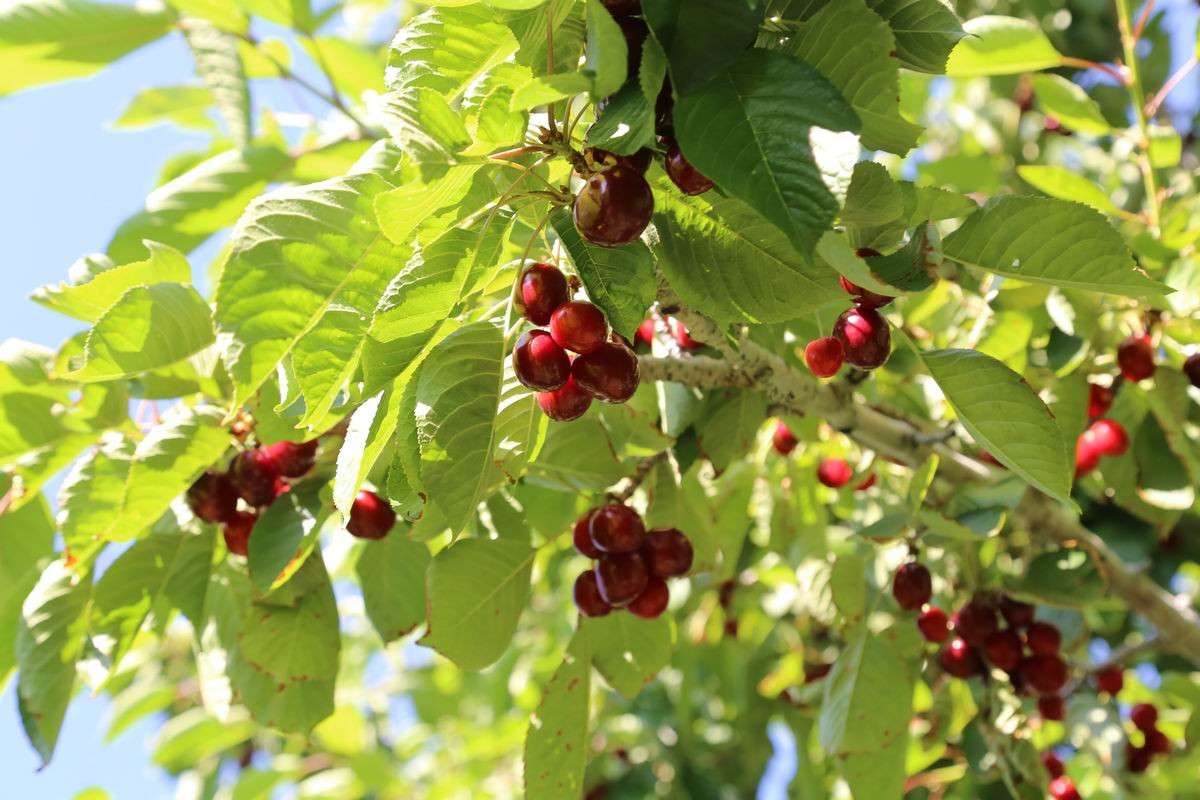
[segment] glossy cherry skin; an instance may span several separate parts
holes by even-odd
[[[318,440],[312,440],[302,443],[283,441],[268,445],[262,448],[264,455],[275,463],[280,475],[287,478],[300,478],[307,474],[314,466],[318,447]]]
[[[1000,599],[999,608],[1000,612],[1009,626],[1015,629],[1024,629],[1034,621],[1035,607],[1031,604],[1008,597]]]
[[[569,377],[566,383],[558,389],[548,392],[538,392],[536,398],[539,406],[548,417],[559,422],[565,422],[574,420],[583,416],[591,405],[593,398],[592,394],[584,389],[575,381],[573,377]]]
[[[694,556],[693,546],[687,536],[676,528],[651,530],[646,536],[641,552],[644,560],[651,574],[660,578],[678,577],[686,574],[692,567]]]
[[[515,373],[519,381],[528,388],[543,391],[552,391],[565,385],[571,374],[571,363],[566,352],[556,343],[548,332],[538,329],[524,332],[515,344],[512,355],[512,361]]]
[[[1126,453],[1130,443],[1128,434],[1123,426],[1114,420],[1108,419],[1099,419],[1092,423],[1088,430],[1094,438],[1094,444],[1102,455],[1117,457]]]
[[[836,489],[843,487],[853,478],[853,470],[845,460],[838,458],[827,458],[821,460],[818,466],[817,474],[818,480],[824,485]]]
[[[917,626],[922,636],[926,641],[939,644],[945,642],[950,637],[950,627],[949,618],[943,610],[935,606],[927,609],[920,614],[917,620]]]
[[[1055,655],[1033,655],[1023,660],[1020,667],[1021,675],[1030,686],[1040,694],[1047,695],[1057,694],[1065,685],[1069,676],[1067,665],[1061,658]]]
[[[953,618],[954,627],[956,634],[974,647],[981,647],[990,635],[996,631],[998,626],[994,608],[989,604],[981,600],[971,600],[957,611]]]
[[[255,514],[246,512],[237,512],[225,525],[222,530],[224,540],[230,553],[244,557],[248,556],[248,542],[251,535],[257,518]]]
[[[648,579],[645,589],[632,601],[628,604],[627,609],[637,616],[646,619],[654,619],[660,616],[666,609],[669,603],[669,590],[664,580],[658,577],[652,576]]]
[[[847,310],[840,315],[834,325],[833,336],[841,342],[845,353],[845,361],[863,369],[875,369],[884,364],[890,354],[890,331],[886,322],[880,314],[872,308],[856,307]]]
[[[277,465],[261,450],[249,450],[238,453],[230,467],[230,477],[241,498],[254,507],[262,507],[270,504],[276,496],[276,481],[280,476]]]
[[[1096,673],[1096,681],[1098,690],[1113,696],[1119,694],[1123,688],[1124,683],[1123,672],[1118,666],[1109,666]]]
[[[655,133],[661,136],[674,136],[673,115],[675,102],[671,82],[669,76],[665,80],[656,101],[655,108]]]
[[[939,663],[948,674],[964,680],[981,672],[981,664],[975,652],[967,642],[960,638],[955,638],[939,651]]]
[[[1052,780],[1049,786],[1049,792],[1053,800],[1081,800],[1081,797],[1072,779],[1068,776],[1062,775]]]
[[[590,569],[580,574],[575,581],[573,589],[573,595],[574,603],[582,615],[589,617],[600,617],[608,614],[614,609],[600,594],[597,577],[594,571]]]
[[[1093,383],[1089,384],[1088,413],[1088,419],[1097,419],[1108,413],[1115,399],[1115,393],[1112,388]]]
[[[1096,469],[1099,465],[1102,454],[1096,438],[1090,431],[1086,431],[1077,438],[1075,458],[1075,477],[1078,478],[1088,474]]]
[[[635,343],[639,345],[644,345],[649,348],[653,343],[656,332],[656,325],[654,319],[648,318],[640,324],[635,333]]]
[[[1186,376],[1193,387],[1200,388],[1200,353],[1195,353],[1186,359],[1183,366],[1183,371]]]
[[[591,352],[577,357],[571,367],[571,373],[580,386],[602,401],[616,403],[627,402],[636,391],[640,380],[640,369],[636,355],[627,347],[622,344],[608,342]]]
[[[551,336],[560,347],[579,354],[584,354],[596,350],[608,340],[608,324],[604,313],[594,304],[584,301],[570,301],[558,307],[552,314],[549,328]]]
[[[653,192],[642,174],[630,167],[618,165],[610,169],[590,175],[573,202],[573,220],[580,235],[589,242],[601,246],[620,246],[636,240],[649,224],[654,208]]]
[[[666,148],[664,167],[669,178],[682,193],[691,196],[703,194],[714,187],[714,183],[693,166],[686,158],[680,149],[677,141],[673,138],[664,137],[663,142]]]
[[[878,308],[888,305],[896,298],[873,292],[857,285],[849,280],[844,276],[839,276],[839,284],[843,290],[854,298],[856,305],[868,308]],[[874,251],[870,251],[869,255],[879,255]]]
[[[1023,644],[1019,635],[1013,630],[994,631],[986,640],[983,649],[986,660],[997,667],[1006,671],[1014,670],[1019,666],[1023,655]]]
[[[799,440],[785,423],[779,422],[776,425],[772,435],[772,443],[773,447],[777,453],[783,456],[788,456],[794,451],[798,444]]]
[[[527,267],[520,277],[515,296],[515,304],[528,321],[540,326],[548,324],[554,310],[569,300],[569,288],[567,280],[561,271],[552,265],[538,262]]]
[[[633,509],[619,503],[611,503],[594,510],[589,523],[590,537],[596,548],[604,553],[630,553],[641,549],[646,537],[646,529],[641,516]]]
[[[1038,698],[1037,705],[1040,716],[1045,720],[1054,721],[1061,721],[1065,719],[1066,715],[1066,703],[1062,697],[1055,695],[1045,695]]]
[[[1136,382],[1152,377],[1156,371],[1156,367],[1151,339],[1148,334],[1130,335],[1118,346],[1117,355],[1117,362],[1123,376],[1128,380]]]
[[[1042,764],[1052,779],[1062,776],[1065,772],[1065,766],[1060,758],[1052,752],[1047,751],[1041,755]]]
[[[636,553],[604,554],[595,566],[595,572],[601,597],[611,605],[619,607],[625,606],[641,594],[647,586],[650,577],[641,555]]]
[[[603,554],[592,541],[590,531],[590,523],[597,509],[591,509],[577,519],[573,527],[573,543],[576,550],[581,554],[591,559],[597,559]]]
[[[624,36],[627,47],[627,81],[636,80],[640,69],[644,44],[649,32],[648,26],[640,17],[632,16],[617,16],[616,20]],[[638,14],[636,10],[628,13],[629,14]]]
[[[1055,655],[1059,652],[1061,645],[1061,633],[1056,626],[1043,622],[1033,622],[1026,631],[1026,642],[1031,652],[1036,655]]]
[[[227,522],[233,519],[237,512],[238,490],[226,474],[210,471],[200,476],[187,491],[186,500],[193,513],[201,520],[211,523]]]
[[[1156,729],[1158,718],[1158,711],[1154,705],[1147,703],[1141,703],[1132,707],[1130,714],[1130,719],[1136,728],[1144,732]]]
[[[806,364],[812,373],[818,378],[828,378],[837,374],[845,359],[845,350],[841,340],[833,336],[814,339],[805,347],[804,356]]]
[[[368,490],[361,490],[357,496],[351,508],[349,520],[346,527],[349,532],[356,537],[371,540],[383,539],[390,531],[396,522],[396,514],[385,499]]]
[[[898,568],[893,578],[892,591],[893,596],[902,609],[909,611],[914,611],[919,609],[932,598],[932,582],[930,572],[924,565],[914,562],[910,562],[902,565]]]

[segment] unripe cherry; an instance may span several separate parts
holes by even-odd
[[[629,553],[639,550],[644,543],[646,532],[643,520],[635,510],[619,503],[611,503],[594,510],[589,523],[590,537],[596,548],[605,553]]]
[[[895,599],[902,609],[910,611],[918,610],[932,598],[932,584],[930,572],[925,566],[916,562],[908,562],[898,568],[893,578],[892,593]]]
[[[1098,467],[1102,454],[1095,437],[1089,429],[1078,437],[1076,446],[1075,461],[1075,477],[1078,478],[1090,473]]]
[[[650,576],[642,558],[638,552],[605,554],[598,561],[594,569],[598,584],[600,596],[612,606],[623,607],[640,595],[646,587]]]
[[[837,489],[846,485],[853,476],[853,470],[845,460],[838,458],[827,458],[821,460],[818,466],[817,475],[819,481],[826,486]]]
[[[569,288],[567,280],[561,271],[551,264],[538,262],[531,265],[525,269],[520,278],[515,296],[515,305],[527,319],[535,325],[542,326],[548,324],[554,310],[569,300]]]
[[[921,613],[917,620],[917,626],[922,636],[926,641],[939,644],[945,642],[950,636],[949,618],[944,611],[936,606],[932,606]]]
[[[1153,348],[1149,334],[1131,335],[1121,342],[1117,351],[1117,362],[1123,376],[1128,380],[1135,382],[1147,379],[1153,376],[1156,370]]]
[[[552,391],[563,386],[571,374],[571,363],[566,353],[545,330],[535,329],[521,335],[514,347],[512,355],[512,361],[515,373],[519,381],[528,388],[543,391]]]
[[[593,400],[592,394],[580,386],[573,376],[568,378],[566,383],[561,387],[555,390],[547,392],[540,392],[536,394],[537,403],[543,412],[551,419],[561,422],[571,421],[582,417],[588,410]]]
[[[890,354],[890,332],[887,323],[876,310],[866,307],[855,307],[843,312],[836,321],[833,330],[833,336],[842,343],[845,353],[845,361],[855,366],[868,370],[877,368],[883,365]]]
[[[1062,776],[1065,772],[1065,766],[1060,758],[1050,750],[1042,754],[1041,759],[1043,765],[1052,779]]]
[[[346,528],[354,537],[371,540],[383,539],[390,531],[396,522],[396,514],[387,501],[376,493],[368,490],[361,490],[353,502]]]
[[[814,339],[805,347],[804,356],[806,364],[812,373],[818,378],[829,378],[836,374],[840,369],[845,359],[845,352],[842,342],[833,336]]]
[[[1107,456],[1119,457],[1127,452],[1129,445],[1129,437],[1125,429],[1120,423],[1110,419],[1099,419],[1092,423],[1088,430],[1093,438],[1093,444],[1102,455]]]
[[[608,324],[604,313],[594,304],[584,301],[569,301],[559,306],[551,315],[549,331],[555,342],[564,349],[581,354],[591,352],[605,343],[608,337]]]
[[[627,606],[628,610],[637,616],[646,619],[654,619],[660,616],[666,609],[669,603],[669,590],[664,580],[658,577],[652,576],[648,579],[645,589]]]
[[[647,318],[638,327],[635,333],[635,343],[649,347],[652,345],[656,332],[656,324],[653,318]]]
[[[672,317],[668,319],[668,326],[669,330],[679,347],[684,350],[694,350],[703,347],[703,343],[692,338],[686,326],[676,318]]]
[[[1151,763],[1153,755],[1148,747],[1134,747],[1131,743],[1127,743],[1125,752],[1126,758],[1126,767],[1129,772],[1136,774],[1144,773],[1149,767]]]
[[[589,569],[580,574],[573,585],[573,597],[575,605],[582,615],[589,617],[603,617],[612,611],[612,606],[601,596],[596,575],[593,570]]]
[[[684,575],[691,569],[694,557],[693,547],[687,536],[676,528],[651,530],[646,536],[641,552],[644,560],[651,574],[660,578],[677,577]]]
[[[1173,748],[1169,738],[1162,731],[1154,729],[1149,731],[1145,732],[1145,747],[1154,755],[1167,755],[1171,753]]]

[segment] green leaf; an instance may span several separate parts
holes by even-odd
[[[702,308],[720,322],[743,321],[753,323],[780,322],[795,319],[841,296],[835,273],[825,263],[805,256],[776,228],[743,202],[711,193],[695,198],[664,192],[660,194],[654,223],[660,238],[655,250],[659,264],[671,286],[690,307]]]
[[[55,527],[48,505],[43,495],[37,493],[34,500],[15,510],[10,508],[0,516],[0,690],[4,687],[16,664],[15,640],[20,622],[23,601],[35,585],[41,572],[41,561],[52,556]]]
[[[236,5],[247,13],[256,15],[285,27],[300,31],[311,31],[314,20],[309,0],[232,0]]]
[[[356,570],[362,590],[365,609],[368,617],[385,643],[394,641],[409,633],[425,620],[425,577],[432,559],[426,544],[403,538],[402,531],[396,530],[382,541],[367,543],[358,557]]]
[[[586,0],[586,12],[587,34],[583,70],[591,75],[593,83],[591,91],[594,99],[599,99],[615,93],[625,84],[627,75],[628,48],[624,34],[612,15],[599,0]]]
[[[535,77],[513,91],[510,101],[510,109],[514,111],[522,111],[549,104],[590,90],[594,83],[587,75],[571,72]]]
[[[591,642],[587,636],[577,633],[572,639],[561,664],[545,687],[526,734],[524,749],[524,786],[526,800],[557,800],[584,796],[584,775],[588,759],[589,704],[591,685]]]
[[[173,123],[183,128],[208,132],[216,131],[216,126],[209,113],[214,101],[213,93],[206,87],[182,85],[147,88],[140,91],[133,97],[119,118],[112,123],[113,128],[127,130],[145,128],[164,123]]]
[[[1061,549],[1054,551],[1041,553],[1030,561],[1023,576],[1012,586],[1013,590],[1036,598],[1045,602],[1066,607],[1077,607],[1103,598],[1107,592],[1104,581],[1085,552],[1075,549]]]
[[[384,89],[383,73],[385,60],[379,48],[335,36],[302,37],[300,44],[315,62],[325,66],[337,91],[357,101],[367,91],[380,92]]]
[[[710,461],[718,474],[724,471],[734,459],[742,456],[750,449],[767,413],[767,401],[765,396],[757,392],[742,390],[723,391],[709,394],[706,407],[696,425],[697,446],[704,457]]]
[[[110,433],[102,437],[98,445],[76,463],[61,484],[58,496],[59,517],[58,521],[67,549],[76,552],[85,552],[108,536],[114,519],[119,513],[124,502],[129,472],[135,452],[135,442],[117,433]]]
[[[169,719],[162,727],[155,740],[152,759],[155,764],[170,772],[182,772],[207,759],[216,757],[253,737],[256,732],[256,725],[243,714],[236,720],[218,720],[210,715],[202,708],[193,707]]]
[[[1200,485],[1200,451],[1193,437],[1189,436],[1187,426],[1189,399],[1188,381],[1181,372],[1160,365],[1155,377],[1153,390],[1143,392],[1147,402],[1161,428],[1162,438],[1187,474],[1185,480],[1193,486]]]
[[[848,226],[877,226],[900,221],[905,213],[905,197],[900,187],[891,177],[883,165],[868,160],[855,165],[844,206],[841,213],[841,221]]]
[[[631,82],[610,98],[594,123],[589,127],[586,137],[587,144],[621,155],[633,154],[642,148],[655,146],[655,115],[653,101],[647,99],[639,87]]]
[[[1171,169],[1179,165],[1182,157],[1183,142],[1181,137],[1173,127],[1160,125],[1150,126],[1149,156],[1152,167],[1156,169]]]
[[[895,50],[895,39],[887,23],[869,8],[865,0],[840,0],[828,4],[800,26],[786,47],[786,51],[816,68],[838,88],[862,121],[862,142],[867,149],[879,149],[902,155],[914,147],[922,129],[901,117],[899,103],[899,81],[897,63],[889,54]],[[846,53],[856,52],[856,58],[846,58]]]
[[[188,283],[191,278],[191,268],[186,258],[174,248],[147,240],[144,244],[149,251],[149,258],[118,266],[110,265],[98,271],[77,272],[73,267],[67,282],[44,285],[32,293],[31,299],[51,309],[87,322],[95,322],[129,290],[137,286],[167,282]]]
[[[643,242],[637,241],[619,248],[607,248],[590,245],[580,236],[567,210],[561,209],[552,213],[550,224],[567,250],[591,301],[603,310],[614,330],[630,339],[644,318],[655,297],[656,288],[650,251]]]
[[[1054,116],[1070,130],[1095,135],[1106,135],[1112,131],[1099,106],[1086,92],[1083,88],[1059,75],[1053,74],[1038,74],[1033,77],[1034,92],[1038,102],[1044,112]]]
[[[391,92],[386,96],[385,111],[385,125],[389,134],[404,151],[412,153],[422,160],[444,160],[471,144],[471,138],[461,114],[447,99],[434,90],[426,87],[407,87],[402,90]]]
[[[500,538],[463,540],[436,554],[429,569],[427,579],[428,633],[420,642],[436,650],[463,669],[478,670],[486,668],[501,657],[510,644],[520,616],[528,603],[532,565],[536,551],[519,539]]]
[[[1037,189],[1054,198],[1081,203],[1091,207],[1105,214],[1116,214],[1118,210],[1105,191],[1087,178],[1065,167],[1036,165],[1023,165],[1018,167],[1018,173],[1022,179]]]
[[[249,87],[238,47],[238,38],[200,19],[191,18],[184,21],[184,36],[193,54],[197,74],[211,93],[235,144],[240,148],[248,147],[253,136],[253,122]]]
[[[627,699],[632,699],[669,663],[673,646],[673,629],[668,614],[648,621],[628,613],[615,612],[602,617],[580,619],[580,632],[587,635],[591,647],[593,663],[609,685]]]
[[[939,74],[946,71],[947,58],[955,46],[965,35],[962,25],[953,10],[942,0],[867,0],[871,8],[888,22],[896,38],[896,55],[907,68],[921,72]]]
[[[991,15],[978,17],[967,21],[964,26],[967,35],[956,46],[947,63],[946,72],[951,77],[971,77],[1014,74],[1053,68],[1061,65],[1062,57],[1037,23],[1020,18]]]
[[[939,455],[931,454],[914,473],[909,484],[907,495],[907,503],[912,514],[916,515],[924,504],[927,493],[932,484],[937,472],[940,462]]]
[[[614,484],[627,474],[614,454],[606,429],[598,420],[587,416],[568,425],[554,425],[549,428],[544,446],[528,467],[528,477],[541,485],[566,491],[583,491],[603,489]]]
[[[643,13],[656,41],[660,43],[668,58],[673,85],[676,91],[686,93],[700,86],[732,64],[754,41],[763,18],[764,4],[757,2],[726,2],[722,0],[644,0],[642,4]]]
[[[867,598],[867,588],[864,575],[868,574],[869,564],[862,554],[855,552],[837,554],[832,567],[829,582],[833,600],[841,616],[848,624],[861,619],[866,610]]]
[[[945,256],[961,263],[1025,281],[1135,297],[1158,297],[1170,289],[1136,270],[1128,249],[1118,233],[1100,213],[1081,204],[1053,199],[1009,196],[994,199],[967,220],[960,229],[945,239],[943,249]]]
[[[410,19],[397,33],[391,44],[388,59],[386,82],[389,89],[398,90],[409,87],[430,88],[450,101],[461,97],[469,87],[489,70],[516,52],[518,43],[512,32],[490,9],[477,5],[454,8],[432,8]],[[540,35],[545,37],[545,23],[543,19]]]
[[[228,0],[169,0],[168,4],[187,16],[204,19],[223,30],[238,34],[245,34],[249,28],[249,21],[245,14],[233,3]]]
[[[332,510],[322,501],[313,487],[307,485],[298,487],[278,498],[263,512],[256,522],[248,546],[248,567],[253,586],[262,593],[281,587],[301,568],[315,547],[318,535]]]
[[[170,30],[171,18],[167,13],[124,5],[76,0],[23,0],[0,6],[0,96],[33,86],[93,74],[108,64],[162,36]]]
[[[858,130],[861,121],[833,85],[811,67],[784,53],[753,49],[700,89],[678,98],[674,120],[680,145],[688,160],[727,193],[748,204],[783,231],[799,250],[810,248],[816,234],[827,229],[838,211],[838,201],[825,184],[808,138],[814,126],[833,131]]]
[[[130,289],[98,319],[88,336],[82,366],[69,377],[86,382],[100,382],[129,377],[171,365],[200,351],[214,342],[215,338],[209,306],[194,288],[177,283],[158,283]]]

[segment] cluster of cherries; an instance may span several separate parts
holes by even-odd
[[[890,329],[878,309],[892,302],[894,298],[866,290],[840,275],[838,284],[854,299],[854,305],[842,313],[835,322],[831,335],[810,341],[804,351],[805,362],[814,375],[821,378],[833,377],[845,362],[864,370],[876,369],[886,362],[891,350]],[[879,254],[875,251],[859,250],[860,257]]]
[[[524,316],[533,324],[549,328],[536,328],[522,334],[513,349],[512,362],[517,377],[523,385],[537,391],[537,402],[546,415],[558,422],[578,419],[588,410],[594,398],[605,402],[624,403],[633,396],[640,382],[638,359],[629,346],[610,331],[605,313],[591,302],[570,299],[570,289],[563,273],[551,264],[535,263],[522,272],[517,288],[516,301]]]
[[[1103,457],[1119,457],[1127,452],[1130,438],[1123,426],[1114,420],[1104,418],[1112,406],[1121,380],[1136,382],[1152,377],[1157,370],[1151,338],[1148,333],[1129,335],[1117,348],[1117,361],[1120,371],[1120,378],[1109,387],[1094,383],[1089,384],[1088,412],[1089,426],[1078,438],[1076,443],[1075,466],[1076,478],[1081,477],[1095,470]]]
[[[573,542],[577,551],[596,562],[593,568],[583,571],[575,581],[573,593],[576,606],[583,615],[590,617],[605,616],[615,608],[624,608],[641,618],[652,619],[662,614],[670,601],[666,579],[685,575],[693,564],[693,548],[687,536],[675,528],[646,530],[643,520],[636,511],[621,503],[611,503],[591,510],[578,519],[573,528]]]
[[[238,452],[225,472],[205,471],[186,492],[186,500],[193,513],[204,522],[223,525],[222,532],[228,550],[235,555],[247,556],[250,537],[260,513],[291,488],[290,481],[303,477],[310,472],[315,464],[318,442],[314,440],[302,443],[284,441]],[[388,502],[372,491],[362,490],[353,503],[347,530],[357,538],[380,539],[388,534],[397,517]]]
[[[824,458],[819,463],[817,469],[817,479],[824,485],[838,490],[850,483],[854,476],[854,470],[848,462],[840,458]],[[772,446],[779,455],[788,456],[794,451],[800,441],[785,423],[777,422],[772,435]],[[855,486],[855,491],[866,491],[876,484],[876,475],[872,473]]]

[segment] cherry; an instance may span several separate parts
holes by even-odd
[[[520,278],[515,296],[515,304],[524,316],[532,323],[540,326],[548,324],[554,310],[569,300],[569,289],[567,280],[561,271],[552,265],[538,262],[525,269]]]
[[[984,642],[984,654],[988,662],[1003,670],[1008,671],[1016,669],[1022,660],[1023,652],[1023,644],[1018,634],[1013,630],[995,631]]]
[[[691,569],[694,557],[693,547],[687,536],[677,529],[656,529],[649,532],[641,549],[642,556],[651,574],[660,578],[676,577],[684,575]]]
[[[1044,767],[1052,779],[1060,777],[1065,773],[1065,766],[1061,759],[1052,752],[1048,751],[1041,755],[1041,760]]]
[[[877,475],[873,473],[855,487],[855,491],[858,492],[866,491],[873,487],[877,480]]]
[[[573,201],[573,216],[577,231],[588,241],[599,246],[617,246],[627,244],[638,238],[649,224],[654,208],[653,192],[642,174],[628,167],[619,165],[590,176]]]
[[[550,335],[561,348],[582,354],[593,351],[606,342],[608,335],[607,319],[602,311],[592,303],[584,301],[571,301],[561,305],[553,312],[550,322]]]
[[[1127,452],[1129,445],[1129,437],[1125,429],[1120,423],[1110,419],[1099,419],[1092,423],[1088,430],[1093,438],[1093,444],[1102,455],[1109,456],[1121,456]]]
[[[1089,383],[1088,412],[1088,419],[1097,419],[1107,414],[1113,404],[1115,397],[1115,393],[1112,388],[1102,386],[1098,384]]]
[[[961,638],[954,638],[950,643],[943,647],[939,654],[939,662],[941,666],[948,674],[961,679],[965,679],[981,672],[981,664],[975,652],[967,642]]]
[[[804,684],[810,684],[826,677],[831,671],[833,665],[828,663],[822,663],[818,664],[806,665],[804,669],[805,679]]]
[[[612,606],[623,607],[640,595],[646,587],[649,580],[649,573],[641,556],[637,553],[617,553],[603,555],[595,566],[595,572],[601,597]]]
[[[772,434],[772,443],[774,448],[777,453],[783,456],[789,455],[794,451],[798,444],[799,440],[785,423],[778,422]]]
[[[999,601],[999,610],[1010,627],[1017,629],[1023,629],[1027,627],[1034,621],[1035,609],[1033,605],[1006,596]]]
[[[1081,800],[1081,797],[1073,781],[1070,777],[1063,775],[1059,775],[1052,780],[1049,786],[1049,792],[1053,800]]]
[[[1093,471],[1098,467],[1102,454],[1095,435],[1089,429],[1078,437],[1076,446],[1075,463],[1075,477],[1079,478]]]
[[[223,528],[223,537],[229,552],[244,557],[248,556],[248,542],[253,530],[256,520],[256,515],[251,512],[236,512]]]
[[[826,486],[837,489],[846,485],[853,476],[853,470],[845,460],[838,458],[827,458],[821,460],[818,466],[817,475],[819,481]]]
[[[594,510],[589,523],[590,537],[596,548],[605,553],[631,553],[641,548],[645,540],[646,532],[643,520],[635,510],[619,503],[612,503]]]
[[[837,337],[830,336],[816,339],[808,343],[804,352],[805,362],[812,373],[819,378],[829,378],[836,374],[840,369],[845,359],[845,350],[841,341]]]
[[[613,607],[601,596],[596,575],[593,570],[589,569],[581,573],[574,582],[573,593],[574,603],[582,615],[589,617],[599,617],[604,616],[611,612]]]
[[[943,610],[935,606],[931,606],[920,614],[917,620],[918,629],[925,640],[932,643],[943,643],[950,637],[949,619]]]
[[[839,276],[839,284],[844,291],[853,297],[855,302],[858,306],[872,309],[882,307],[891,303],[895,298],[870,291],[853,283],[844,276]],[[878,256],[878,252],[872,250],[865,256],[860,254],[860,257],[867,257],[871,255]]]
[[[1148,732],[1155,729],[1158,721],[1158,712],[1154,705],[1147,703],[1141,703],[1134,706],[1130,712],[1130,719],[1136,728],[1144,732]]]
[[[1123,376],[1128,380],[1136,382],[1152,377],[1156,370],[1154,358],[1154,353],[1149,334],[1130,335],[1118,346],[1117,355],[1117,361]]]
[[[1127,743],[1126,748],[1126,765],[1128,770],[1132,773],[1139,774],[1145,772],[1149,767],[1151,763],[1153,755],[1147,747],[1134,747],[1131,743]]]
[[[617,16],[616,21],[621,29],[627,45],[627,80],[635,80],[640,70],[640,66],[644,44],[649,32],[648,26],[641,18],[633,16]],[[628,14],[639,13],[636,9]]]
[[[279,476],[278,466],[261,450],[248,450],[240,453],[236,456],[230,468],[230,477],[242,499],[255,508],[270,505],[276,496],[276,480]]]
[[[688,329],[681,322],[674,318],[668,318],[668,327],[672,335],[679,347],[685,350],[694,350],[703,347],[704,345],[690,336]]]
[[[592,541],[590,531],[590,523],[597,509],[591,509],[577,519],[573,527],[573,543],[576,550],[581,554],[591,559],[597,559],[603,554]]]
[[[1200,388],[1200,351],[1188,357],[1185,361],[1183,367],[1183,371],[1193,387]]]
[[[226,474],[209,471],[199,477],[186,492],[186,500],[189,507],[198,518],[209,523],[227,522],[233,519],[237,512],[238,490]]]
[[[1104,668],[1096,673],[1096,681],[1098,690],[1112,696],[1119,694],[1123,688],[1123,671],[1117,666],[1113,665]]]
[[[627,606],[628,610],[637,616],[646,619],[654,619],[661,615],[666,609],[669,603],[669,590],[666,583],[660,577],[650,576],[644,590]]]
[[[714,183],[699,171],[689,162],[681,151],[677,141],[671,137],[663,137],[662,142],[666,148],[664,165],[667,175],[680,191],[689,196],[695,196],[705,193],[714,187]]]
[[[834,325],[833,334],[843,345],[846,362],[864,369],[874,369],[884,364],[890,353],[890,331],[885,320],[875,309],[866,307],[856,307],[847,310],[840,315]]]
[[[1032,654],[1048,656],[1055,655],[1059,652],[1061,645],[1061,634],[1058,628],[1051,624],[1043,622],[1033,622],[1026,631],[1026,642]]]
[[[1154,729],[1145,732],[1145,747],[1149,750],[1152,755],[1166,755],[1170,754],[1173,748],[1168,737],[1158,729]]]
[[[959,609],[954,615],[953,622],[956,634],[974,647],[982,647],[990,635],[996,631],[998,626],[994,608],[988,603],[979,599],[973,599]]]
[[[614,17],[619,16],[637,14],[641,12],[640,0],[601,0],[602,4]]]
[[[314,466],[318,444],[316,439],[302,443],[298,443],[287,441],[282,441],[263,447],[262,451],[265,457],[273,461],[277,467],[279,474],[288,478],[300,478],[307,474]]]
[[[1020,669],[1023,677],[1034,690],[1041,694],[1046,695],[1054,694],[1063,688],[1069,678],[1067,664],[1057,655],[1033,655],[1023,660]]]
[[[931,576],[928,569],[924,565],[914,562],[909,562],[900,566],[894,575],[892,587],[892,594],[902,609],[910,611],[918,610],[932,598],[932,587]]]
[[[648,318],[638,326],[635,335],[635,342],[638,344],[643,344],[648,347],[652,346],[653,341],[656,333],[656,325],[654,319]]]
[[[535,329],[523,333],[514,347],[512,354],[512,362],[518,380],[529,388],[544,391],[550,391],[563,387],[571,374],[571,363],[566,353],[545,330]]]
[[[377,494],[368,490],[360,490],[352,505],[346,530],[356,537],[371,540],[383,539],[395,525],[396,515],[388,502]]]
[[[572,365],[571,373],[580,386],[602,401],[617,403],[622,403],[630,399],[636,391],[641,377],[637,357],[629,348],[622,344],[610,342],[589,353],[579,356]]]
[[[558,389],[548,392],[539,392],[536,396],[539,406],[546,415],[556,421],[564,422],[577,419],[585,414],[591,404],[593,399],[592,395],[578,384],[573,377],[569,377],[566,383]]]
[[[1066,715],[1066,705],[1064,700],[1061,696],[1055,695],[1045,695],[1037,699],[1037,706],[1040,716],[1044,719],[1050,721],[1061,721],[1065,719]]]

